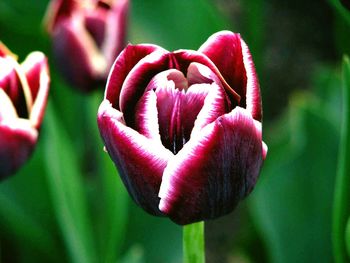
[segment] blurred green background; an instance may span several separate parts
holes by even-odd
[[[206,224],[207,262],[326,262],[332,262],[331,230],[332,204],[340,134],[341,96],[341,59],[344,54],[350,54],[350,13],[335,0],[324,1],[234,0],[182,0],[172,1],[150,0],[133,0],[130,9],[128,41],[134,44],[147,42],[158,44],[169,50],[182,48],[196,49],[214,32],[225,29],[240,33],[250,48],[257,70],[263,95],[264,115],[263,136],[269,150],[260,178],[252,194],[231,214]],[[49,0],[0,0],[0,38],[22,61],[30,51],[40,50],[48,54],[52,78],[49,103],[38,144],[30,161],[16,175],[0,183],[0,262],[182,262],[182,229],[167,219],[151,217],[134,205],[121,183],[112,163],[103,151],[96,125],[97,108],[103,97],[103,89],[87,96],[80,93],[67,86],[58,74],[52,59],[50,41],[43,28],[42,19]]]

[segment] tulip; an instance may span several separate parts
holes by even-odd
[[[110,72],[106,87],[104,99],[98,110],[98,126],[107,151],[114,162],[128,191],[136,203],[152,215],[166,216],[175,222],[182,225],[204,220],[213,219],[231,212],[239,201],[251,192],[257,179],[268,148],[262,141],[261,125],[262,109],[259,84],[248,47],[238,34],[223,30],[211,36],[198,50],[179,50],[170,52],[158,46],[146,44],[128,45],[117,58]]]
[[[37,142],[39,130],[43,117],[48,95],[50,78],[48,68],[47,60],[44,54],[40,52],[31,52],[22,64],[18,64],[16,56],[13,54],[0,42],[0,180],[16,172],[26,161],[30,156]]]
[[[52,0],[48,7],[45,20],[46,27],[52,38],[53,42],[53,53],[58,67],[67,82],[82,91],[90,91],[105,85],[109,70],[117,56],[125,46],[126,25],[127,23],[128,0]]]

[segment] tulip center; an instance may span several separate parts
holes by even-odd
[[[149,139],[153,139],[162,143],[164,147],[168,149],[176,155],[189,140],[192,136],[196,136],[204,126],[214,121],[220,116],[230,111],[231,107],[227,102],[227,98],[218,78],[208,67],[196,62],[191,62],[187,69],[186,75],[179,70],[174,68],[163,71],[154,76],[147,86],[143,95],[138,102],[135,109],[135,121],[134,128]]]
[[[25,82],[24,85],[28,85],[26,82],[25,76],[20,76],[22,75],[18,73],[22,73],[18,66],[17,73],[15,67],[16,63],[8,59],[0,58],[0,66],[3,70],[0,76],[0,88],[4,90],[16,110],[18,117],[25,118],[29,118],[29,110],[26,96],[25,91],[26,91],[22,83]],[[30,102],[31,104],[31,98],[29,98]]]
[[[196,66],[193,64],[189,66],[186,77],[180,70],[172,69],[160,74],[166,76],[159,76],[159,80],[162,85],[157,85],[153,89],[157,98],[157,104],[159,131],[161,139],[163,145],[175,154],[181,150],[183,146],[190,138],[196,119],[204,104],[204,100],[209,92],[209,85],[214,81],[201,75],[200,75]]]

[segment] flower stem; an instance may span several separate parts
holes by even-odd
[[[200,222],[188,225],[187,225],[183,227],[183,254],[184,258],[183,262],[186,263],[204,263],[205,261],[205,247],[204,226],[204,222]]]
[[[339,159],[337,174],[335,185],[333,215],[333,226],[332,233],[335,262],[340,263],[349,262],[350,258],[346,250],[346,226],[350,213],[350,162],[348,161],[350,158],[350,64],[349,59],[345,56],[343,66],[343,76],[344,80],[343,93],[343,107],[342,126],[340,142]]]

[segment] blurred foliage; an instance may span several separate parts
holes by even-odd
[[[340,115],[340,83],[339,74],[327,69],[322,69],[315,77],[316,82],[314,92],[298,92],[291,98],[290,105],[287,112],[275,126],[265,132],[270,151],[259,182],[250,199],[253,217],[266,243],[270,258],[269,262],[332,262],[331,230],[332,208],[333,193],[336,170],[339,135],[339,118],[334,118]]]
[[[218,231],[216,240],[206,238],[206,243],[211,262],[332,262],[331,239],[331,216],[340,129],[341,101],[339,62],[342,55],[350,52],[350,14],[335,0],[326,2],[241,0],[197,0],[189,1],[133,0],[131,5],[129,41],[134,44],[145,42],[158,44],[169,50],[184,48],[197,49],[209,35],[219,30],[228,29],[241,33],[251,50],[261,82],[265,114],[264,135],[269,151],[261,176],[253,193],[234,213],[220,220],[216,226],[210,223],[205,227],[209,237]],[[124,263],[159,262],[182,262],[181,228],[164,218],[157,218],[147,215],[130,200],[111,161],[103,151],[96,125],[96,112],[103,95],[103,89],[88,96],[79,93],[66,85],[57,73],[51,54],[50,41],[43,28],[42,20],[49,0],[0,0],[0,39],[22,60],[32,50],[41,50],[49,56],[52,80],[49,104],[37,147],[31,159],[18,174],[0,184],[0,262],[120,262]],[[225,247],[223,240],[231,245]],[[348,222],[347,237],[350,232]]]
[[[350,165],[349,161],[350,157],[350,63],[349,59],[346,55],[343,60],[342,74],[343,80],[342,86],[343,108],[341,116],[341,129],[338,159],[338,166],[335,185],[333,213],[332,237],[335,262],[346,262],[350,260],[350,256],[347,251],[347,224],[350,217],[350,207],[349,203],[350,197]]]

